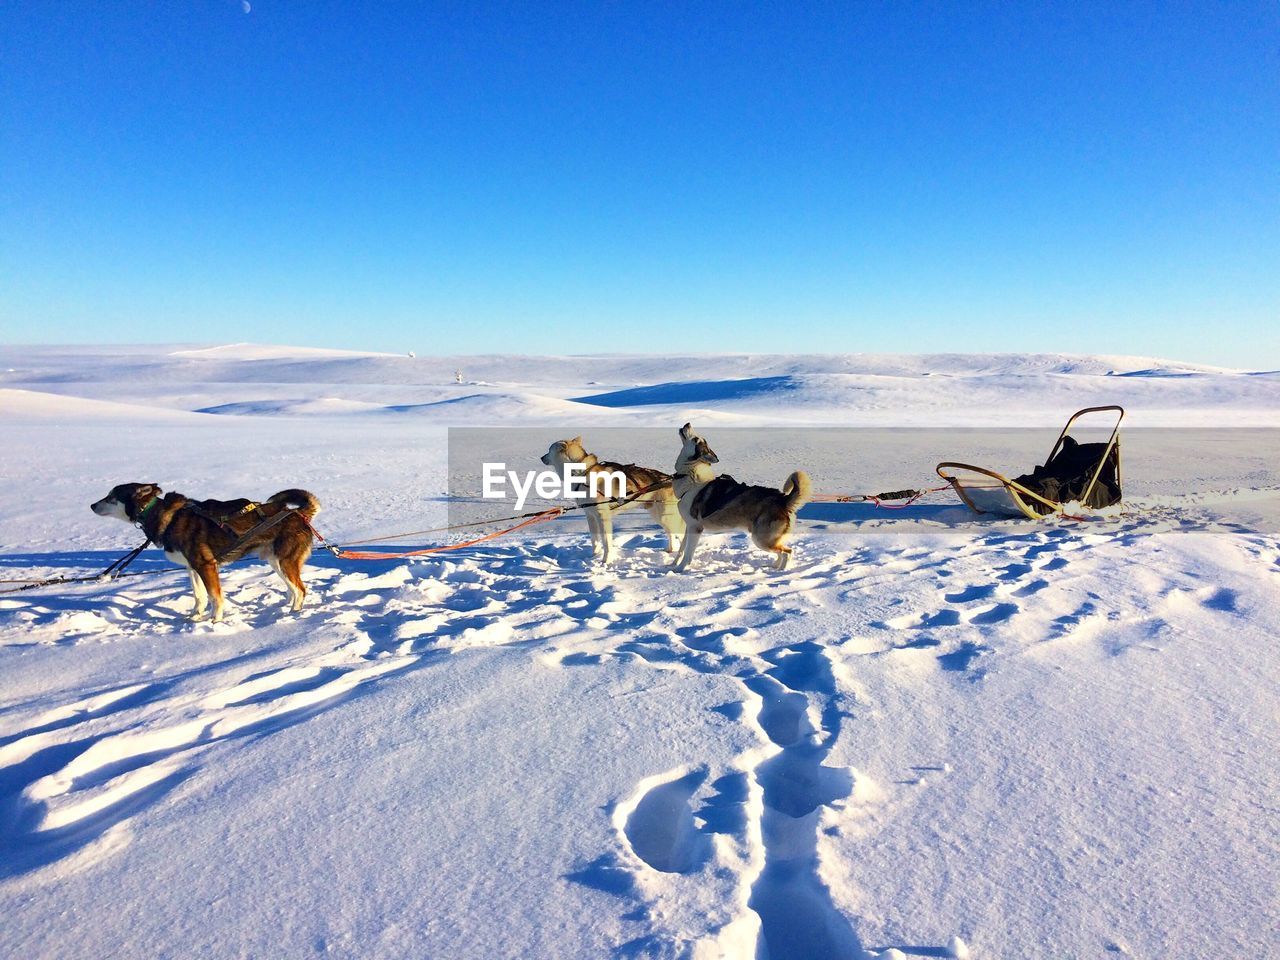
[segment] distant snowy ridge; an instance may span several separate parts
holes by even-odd
[[[360,357],[390,357],[398,355],[377,352],[291,346],[260,345],[246,342],[173,351],[170,356],[195,359],[228,360],[261,360]]]
[[[984,354],[633,356],[623,355],[426,357],[235,344],[204,348],[9,347],[0,348],[0,386],[127,404],[144,396],[148,406],[229,416],[305,417],[410,415],[440,426],[588,422],[657,426],[694,418],[747,425],[896,426],[929,425],[1051,425],[1084,406],[1122,404],[1129,410],[1131,425],[1271,425],[1280,414],[1280,376],[1147,357]]]

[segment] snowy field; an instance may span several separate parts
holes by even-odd
[[[632,511],[618,535],[622,559],[609,571],[592,566],[584,522],[572,515],[478,547],[413,561],[355,562],[317,553],[307,575],[313,592],[300,615],[286,614],[280,581],[260,562],[226,568],[227,622],[191,623],[187,577],[152,549],[133,568],[164,574],[0,595],[0,955],[14,957],[749,958],[1280,958],[1280,441],[1280,375],[1116,356],[549,357],[430,358],[236,345],[224,347],[0,348],[0,578],[93,574],[140,540],[136,532],[86,509],[117,482],[147,481],[199,497],[255,497],[304,486],[323,501],[316,526],[337,542],[444,524],[450,509],[449,427],[499,427],[506,458],[529,436],[528,470],[552,440],[581,433],[595,453],[672,470],[678,425],[691,419],[739,479],[778,485],[797,466],[833,494],[933,485],[936,460],[976,460],[1017,474],[1046,452],[1067,413],[1092,404],[1126,405],[1126,510],[1104,518],[1035,522],[976,518],[946,493],[894,514],[855,504],[805,507],[791,569],[776,574],[739,534],[705,537],[691,572],[670,573],[658,530]]]

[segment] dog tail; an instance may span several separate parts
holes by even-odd
[[[287,508],[297,510],[309,518],[314,516],[320,509],[320,502],[316,496],[308,491],[299,489],[288,489],[279,492],[270,497],[266,503],[281,504]]]
[[[811,496],[811,485],[809,477],[806,472],[798,470],[792,473],[784,484],[782,491],[786,496],[786,509],[793,514],[809,501]]]

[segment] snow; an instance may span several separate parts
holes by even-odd
[[[681,413],[710,415],[716,421],[754,425],[788,423],[873,426],[902,425],[1060,425],[1064,410],[1103,403],[1124,403],[1140,426],[1273,426],[1280,375],[1273,371],[1241,371],[1146,357],[988,354],[869,355],[579,356],[515,357],[502,355],[424,357],[236,344],[213,348],[137,347],[0,348],[0,387],[130,402],[188,411],[214,409],[223,414],[402,413],[428,416],[440,423],[493,424],[508,416],[550,421],[565,417],[665,425]],[[347,404],[346,410],[325,410],[319,402]]]
[[[175,350],[168,355],[175,357],[217,360],[235,360],[239,361],[258,360],[371,357],[387,357],[396,355],[383,353],[288,346],[276,346],[247,343],[236,343],[210,347]]]
[[[865,957],[1268,956],[1280,953],[1274,918],[1280,890],[1278,709],[1280,608],[1280,378],[1273,374],[1113,356],[407,357],[237,344],[229,347],[0,347],[0,565],[4,578],[93,574],[137,542],[135,532],[85,509],[115,483],[141,479],[209,497],[256,496],[299,485],[321,496],[320,530],[340,540],[435,526],[447,519],[446,426],[527,428],[491,433],[503,456],[537,458],[550,438],[581,433],[599,453],[671,469],[677,425],[692,417],[736,477],[773,484],[803,465],[823,490],[862,491],[928,484],[933,461],[954,457],[1009,466],[1048,447],[1066,414],[1087,404],[1123,402],[1136,429],[1126,436],[1127,510],[1091,521],[982,521],[942,494],[898,514],[862,505],[814,504],[802,511],[792,568],[774,574],[738,534],[704,539],[691,574],[669,573],[661,532],[636,511],[619,520],[620,559],[610,571],[592,567],[584,523],[571,516],[477,547],[413,561],[312,560],[309,605],[292,617],[270,568],[248,561],[226,568],[227,622],[191,624],[186,576],[152,549],[133,568],[161,573],[0,596],[0,952],[7,956],[716,957]],[[1024,434],[956,427],[1036,427]]]

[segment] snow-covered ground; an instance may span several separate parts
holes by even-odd
[[[1032,522],[977,519],[943,493],[899,514],[825,503],[805,508],[792,569],[772,573],[739,535],[704,538],[692,573],[669,573],[658,530],[629,513],[615,569],[593,568],[583,522],[571,516],[478,547],[408,562],[313,559],[308,607],[286,616],[281,585],[263,564],[243,562],[224,571],[231,611],[225,624],[191,624],[186,578],[153,549],[134,566],[159,575],[0,596],[0,954],[17,957],[194,956],[857,958],[863,956],[1026,958],[1280,957],[1280,652],[1280,440],[1280,376],[1121,356],[416,357],[246,346],[0,348],[0,578],[91,574],[137,542],[136,532],[87,511],[114,483],[138,479],[206,497],[262,496],[297,485],[321,496],[320,530],[339,541],[444,523],[449,505],[448,426],[497,426],[506,457],[529,437],[528,470],[551,439],[579,433],[637,447],[597,453],[671,469],[677,425],[692,418],[736,477],[774,484],[802,466],[827,493],[928,485],[937,459],[994,460],[1048,447],[1066,414],[1087,404],[1124,403],[1135,430],[1126,437],[1127,510],[1101,520]]]

